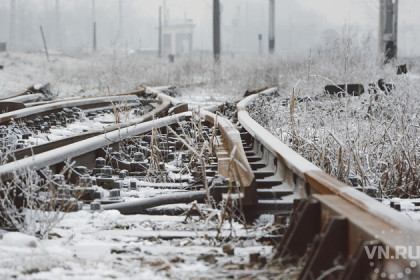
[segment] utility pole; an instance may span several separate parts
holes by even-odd
[[[379,35],[378,33],[379,41],[379,54],[383,59],[384,63],[388,63],[392,59],[397,57],[398,21],[398,0],[380,0],[379,23]]]
[[[96,15],[95,4],[95,0],[92,0],[92,15],[93,33],[93,50],[96,51],[97,49],[97,40],[96,23]]]
[[[95,0],[92,0],[92,21],[95,22],[96,20],[96,9]]]
[[[275,47],[275,0],[269,0],[269,52],[270,54],[274,53]]]
[[[394,20],[393,29],[393,33],[394,43],[397,50],[398,37],[398,12],[399,0],[395,0],[394,7]],[[395,55],[396,58],[397,54],[397,52]]]
[[[159,23],[158,46],[158,57],[161,58],[162,56],[162,8],[163,7],[159,6]]]
[[[163,25],[167,26],[165,25],[169,24],[167,22],[167,11],[166,4],[166,0],[163,0]]]
[[[215,62],[219,62],[220,60],[221,47],[220,20],[220,1],[218,0],[213,0],[213,46],[214,58]]]
[[[16,0],[11,0],[10,5],[10,32],[9,37],[10,35],[9,42],[9,48],[10,50],[14,50],[16,46],[15,47],[16,43]]]
[[[56,46],[57,48],[61,48],[61,36],[60,15],[59,0],[56,0],[55,5],[55,32]]]
[[[386,8],[385,10],[386,4],[386,0],[379,0],[379,18],[378,37],[378,53],[380,57],[383,57],[384,49],[385,49],[384,45],[384,41],[383,39],[384,35],[385,17],[386,16],[385,14]]]
[[[97,49],[97,37],[96,26],[96,22],[97,21],[93,22],[93,50],[96,51]]]
[[[42,25],[41,24],[40,29],[41,35],[44,47],[44,49],[46,56],[48,62],[49,60],[49,55],[46,41]]]

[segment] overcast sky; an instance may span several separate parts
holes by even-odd
[[[287,53],[307,53],[309,49],[322,45],[323,34],[328,30],[334,30],[338,35],[342,34],[343,24],[350,24],[353,30],[359,34],[370,34],[372,38],[372,46],[376,45],[379,0],[276,0],[276,51]],[[54,8],[55,0],[16,0],[18,9],[16,17],[17,43],[22,51],[42,48],[39,33],[39,25],[43,25],[50,46],[74,50],[90,48],[92,39],[92,0],[60,0],[60,43],[58,43]],[[118,36],[119,28],[119,0],[96,0],[96,18],[98,30],[98,47],[102,49],[112,49],[118,47],[124,47],[132,49],[157,49],[158,6],[163,5],[163,0],[122,0],[123,8],[122,35]],[[259,48],[258,41],[258,34],[263,34],[263,50],[267,50],[268,17],[268,0],[221,0],[223,9],[222,16],[222,46],[224,51],[239,52],[257,52]],[[193,20],[196,25],[194,35],[194,49],[210,51],[212,44],[212,0],[166,0],[169,20],[181,20],[185,17]],[[420,20],[418,14],[420,10],[420,0],[400,0],[399,13],[399,46],[400,52],[407,55],[414,54],[420,55]],[[10,21],[10,0],[0,0],[0,41],[9,41]]]

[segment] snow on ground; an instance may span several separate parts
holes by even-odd
[[[116,211],[91,212],[87,210],[67,214],[64,218],[51,232],[50,239],[38,241],[33,237],[17,233],[4,233],[0,245],[0,279],[206,279],[225,278],[229,275],[253,275],[258,267],[249,263],[249,254],[259,252],[263,257],[272,253],[272,246],[267,246],[252,240],[256,236],[260,236],[272,229],[271,222],[257,228],[244,229],[242,225],[234,223],[232,228],[227,222],[225,226],[225,234],[250,235],[248,240],[233,239],[229,244],[234,248],[234,255],[229,255],[223,252],[221,243],[214,238],[216,224],[196,218],[184,224],[185,216],[153,216],[139,215],[125,216]],[[165,241],[158,236],[185,234],[189,237]],[[272,271],[265,274],[271,275]]]
[[[244,93],[247,88],[252,88],[264,83],[247,79],[235,79],[231,77],[237,67],[236,63],[227,63],[219,69],[214,69],[212,57],[186,58],[177,58],[174,64],[152,57],[147,57],[117,51],[111,54],[105,52],[77,54],[72,55],[66,54],[51,54],[49,63],[43,53],[0,53],[0,65],[4,65],[4,70],[0,70],[0,97],[21,92],[33,84],[50,83],[53,91],[58,97],[77,97],[105,95],[132,91],[140,88],[144,85],[149,86],[162,86],[170,85],[179,87],[180,92],[186,92],[186,100],[210,104],[228,100],[234,100]]]
[[[246,229],[240,223],[225,223],[223,228],[226,235],[233,233],[235,238],[222,242],[214,238],[218,223],[211,219],[193,218],[184,224],[185,216],[146,216],[142,215],[124,216],[115,211],[95,212],[85,209],[79,212],[67,214],[53,229],[48,240],[37,241],[32,237],[14,233],[1,232],[0,249],[0,279],[186,279],[243,278],[250,277],[271,279],[281,272],[250,263],[248,254],[257,252],[269,257],[273,251],[272,245],[256,242],[255,237],[270,233],[273,229],[272,218]],[[306,60],[279,56],[224,57],[219,65],[215,65],[211,57],[176,58],[175,63],[120,52],[70,55],[53,54],[48,63],[43,53],[0,53],[0,65],[4,65],[4,70],[0,70],[0,97],[21,92],[33,84],[50,83],[54,93],[61,98],[104,95],[135,90],[144,85],[150,86],[173,85],[178,87],[181,94],[180,99],[189,103],[207,105],[228,100],[237,100],[246,90],[269,86],[280,86],[282,96],[290,96],[292,88],[296,88],[296,96],[317,95],[326,83],[358,82],[366,84],[381,77],[388,79],[392,77],[390,68],[385,71],[372,67],[376,62],[365,58],[373,56],[366,48],[366,42],[355,37],[354,41],[342,40],[335,42]],[[290,121],[289,107],[279,113],[282,106],[273,102],[270,110],[259,108],[272,122],[275,134],[284,120]],[[234,249],[233,256],[223,251],[223,245],[231,245]],[[418,82],[418,71],[411,75],[413,84]],[[170,241],[162,237],[176,234],[179,238]],[[238,239],[240,235],[249,236],[244,240]],[[192,236],[184,237],[192,229]],[[281,119],[274,118],[282,112]],[[305,146],[312,146],[309,139]],[[124,196],[134,194],[122,192]],[[288,280],[292,276],[282,276]],[[290,271],[295,276],[297,271]]]
[[[0,232],[0,279],[67,279],[224,279],[230,276],[236,278],[247,277],[268,278],[281,272],[260,266],[263,262],[250,263],[250,253],[258,253],[264,258],[273,254],[273,243],[256,242],[256,238],[270,234],[277,228],[272,225],[274,218],[270,216],[261,219],[257,225],[247,227],[237,222],[225,222],[222,227],[220,239],[216,238],[220,214],[220,210],[211,210],[206,218],[195,217],[177,216],[155,216],[139,215],[125,216],[116,211],[91,212],[86,206],[82,211],[67,214],[52,230],[48,239],[44,240],[14,232]],[[177,85],[181,94],[180,99],[193,104],[208,105],[236,99],[247,89],[266,85],[265,81],[256,75],[254,80],[240,79],[234,71],[246,69],[230,62],[218,68],[214,68],[212,58],[200,59],[177,59],[173,64],[154,58],[146,58],[118,52],[112,54],[105,53],[72,55],[52,54],[48,63],[43,53],[0,53],[0,65],[4,65],[4,70],[0,70],[0,97],[21,92],[33,84],[50,83],[54,94],[60,98],[104,95],[135,90],[144,85],[150,86]],[[77,122],[64,129],[52,129],[52,137],[57,139],[68,133],[75,133],[104,125],[87,120],[84,124]],[[129,201],[150,197],[170,191],[144,187],[140,191],[134,190],[122,190],[120,195]],[[34,141],[41,141],[43,135],[39,135]],[[138,181],[137,186],[148,184]],[[171,240],[170,236],[178,237]]]
[[[281,89],[279,96],[262,96],[249,106],[250,115],[264,127],[304,157],[335,177],[349,184],[376,190],[379,198],[388,204],[392,198],[420,198],[419,160],[420,154],[420,119],[419,76],[420,68],[417,60],[412,60],[408,75],[396,75],[395,65],[387,65],[382,68],[375,66],[377,70],[367,69],[359,69],[360,73],[365,73],[372,83],[386,76],[388,81],[396,86],[389,95],[382,92],[375,94],[369,93],[365,82],[365,93],[360,96],[337,97],[323,94],[323,87],[333,82],[318,81],[313,82],[300,81],[287,91]],[[418,209],[409,201],[401,201],[401,209],[415,220],[419,218]],[[373,71],[375,76],[369,76]],[[352,80],[353,83],[361,80]],[[289,101],[294,97],[294,102]]]
[[[40,53],[0,53],[0,65],[4,65],[4,70],[0,70],[0,97],[22,92],[27,88],[35,84],[41,84],[50,83],[53,87],[58,84],[62,75],[64,74],[62,69],[66,68],[69,71],[74,71],[78,68],[86,67],[89,63],[83,60],[75,58],[63,56],[58,57],[53,56],[50,63],[47,61],[44,54]],[[61,83],[59,87],[54,89],[57,94],[60,93],[64,96],[76,96],[81,92],[82,88],[79,82],[75,81],[73,84]]]
[[[31,146],[38,145],[52,141],[55,141],[87,132],[96,130],[100,131],[109,126],[117,124],[117,118],[113,111],[106,113],[99,114],[94,117],[88,117],[82,114],[78,120],[77,118],[74,122],[66,124],[66,126],[58,125],[52,126],[49,130],[45,132],[37,131],[37,133],[33,133],[27,140],[22,140],[25,148]],[[141,120],[142,116],[135,113],[134,109],[123,113],[119,112],[117,113],[119,122],[135,122]]]

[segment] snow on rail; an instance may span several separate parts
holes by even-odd
[[[0,178],[3,180],[10,180],[14,173],[32,168],[38,169],[53,165],[81,155],[83,155],[100,148],[120,141],[124,139],[150,131],[155,127],[162,127],[174,124],[186,117],[191,116],[191,112],[186,112],[138,124],[137,124],[114,131],[103,134],[65,146],[49,151],[6,164],[0,166]]]
[[[420,239],[418,235],[420,231],[420,224],[415,222],[407,216],[387,206],[373,198],[349,186],[326,173],[288,147],[250,117],[246,110],[247,105],[259,97],[259,95],[266,95],[275,92],[278,88],[271,88],[260,93],[249,96],[245,98],[237,104],[238,119],[241,125],[258,141],[296,175],[310,185],[311,189],[311,193],[335,194],[366,211],[376,218],[381,220],[390,225],[395,229],[404,231],[407,235],[407,239],[401,240],[399,245],[403,245],[408,242],[409,243],[420,244]]]

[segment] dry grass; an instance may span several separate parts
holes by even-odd
[[[55,175],[48,169],[41,170],[39,175],[35,170],[26,170],[14,175],[13,180],[5,183],[0,181],[0,226],[42,238],[48,238],[49,233],[53,228],[64,216],[64,214],[77,208],[77,198],[72,197],[70,191],[70,185],[67,184],[67,180],[63,174],[70,176],[73,168],[67,163],[61,173]]]
[[[251,116],[307,159],[342,181],[349,183],[349,178],[360,177],[359,184],[364,187],[370,186],[377,187],[381,197],[395,196],[400,197],[420,197],[420,172],[420,114],[420,99],[418,95],[420,88],[417,81],[418,68],[412,59],[409,76],[396,76],[395,63],[383,66],[373,57],[369,49],[365,49],[364,39],[355,44],[347,39],[326,46],[326,50],[310,57],[311,68],[302,62],[295,70],[299,74],[294,78],[294,83],[288,82],[288,86],[281,88],[282,95],[278,98],[270,97],[261,98],[250,107]],[[367,89],[367,84],[378,80],[380,77],[395,84],[396,89],[391,95],[366,93],[360,97],[349,96],[341,98],[323,95],[323,88],[326,84],[351,83],[363,83]],[[298,97],[311,96],[314,100],[299,102]],[[287,96],[289,102],[283,102]]]

